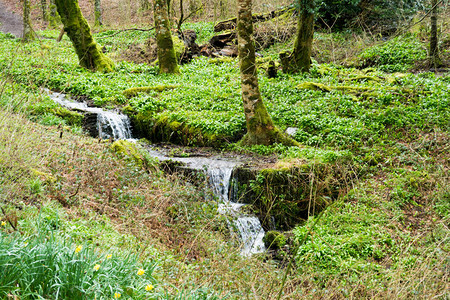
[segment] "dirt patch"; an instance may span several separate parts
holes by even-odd
[[[0,31],[7,33],[10,33],[19,38],[22,36],[23,27],[22,18],[21,16],[16,13],[12,12],[3,2],[0,2]]]
[[[117,59],[120,60],[137,63],[143,63],[150,64],[154,62],[157,58],[157,50],[156,39],[151,38],[144,44],[131,44],[128,48],[124,50],[119,53]]]

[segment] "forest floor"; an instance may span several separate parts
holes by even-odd
[[[56,43],[59,29],[38,31],[49,40],[25,43],[0,33],[0,249],[0,266],[4,266],[14,252],[22,269],[41,276],[17,276],[8,281],[0,275],[0,297],[53,297],[55,285],[63,296],[65,282],[71,285],[75,272],[58,271],[69,263],[77,262],[87,298],[183,299],[276,299],[281,289],[281,299],[449,299],[450,199],[449,121],[450,78],[448,72],[438,74],[431,72],[411,73],[415,63],[426,58],[426,34],[408,34],[389,41],[377,41],[368,46],[363,36],[317,32],[315,36],[315,62],[309,74],[291,75],[281,74],[274,80],[264,75],[265,60],[258,60],[260,86],[266,104],[278,126],[300,128],[294,136],[304,147],[260,146],[238,150],[269,159],[276,156],[285,160],[277,166],[281,170],[309,163],[318,170],[298,169],[320,183],[316,186],[310,184],[309,201],[321,200],[314,187],[330,188],[334,181],[331,170],[346,171],[345,184],[330,206],[284,233],[288,243],[274,256],[273,252],[247,257],[240,255],[239,242],[228,226],[230,220],[217,213],[217,204],[203,185],[195,186],[178,176],[164,173],[156,161],[137,150],[138,160],[114,152],[109,141],[87,137],[74,115],[55,104],[41,88],[45,87],[88,99],[95,105],[139,115],[165,134],[168,141],[179,131],[188,132],[188,139],[177,141],[194,144],[208,137],[213,141],[225,141],[222,152],[239,149],[235,143],[246,129],[241,105],[239,73],[236,59],[197,58],[179,67],[183,73],[177,76],[159,76],[156,66],[116,60],[116,72],[105,74],[81,69],[68,37]],[[94,35],[113,58],[134,45],[145,45],[150,33],[107,29]],[[122,91],[135,87],[176,86],[176,88],[126,98]],[[185,24],[205,42],[212,33],[212,22]],[[292,46],[288,43],[276,45],[263,54],[275,60],[279,50]],[[289,205],[283,195],[268,193],[264,201]],[[43,250],[57,249],[42,266],[31,259],[45,256]],[[190,155],[191,148],[170,145],[174,155]],[[288,259],[293,259],[294,266],[282,286]],[[53,278],[45,278],[53,268],[59,283],[48,284]],[[77,245],[83,245],[83,260],[77,260]],[[128,265],[116,273],[109,263]],[[70,258],[65,264],[51,258],[65,255]],[[327,176],[323,182],[316,176],[322,169]],[[260,192],[271,191],[270,186],[259,186]],[[7,2],[19,12],[21,7],[11,1]],[[145,269],[145,277],[135,273],[141,268]],[[129,278],[118,280],[127,272],[132,273]],[[443,47],[443,54],[449,56],[449,48]],[[35,1],[35,22],[39,14]],[[258,189],[259,181],[250,184]],[[134,256],[138,262],[128,263]]]

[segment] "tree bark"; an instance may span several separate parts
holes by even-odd
[[[47,1],[45,0],[41,0],[41,7],[43,19],[44,21],[48,21],[48,14]]]
[[[102,15],[101,0],[95,0],[94,3],[94,7],[95,23],[94,21],[95,26],[99,26],[103,25],[102,20]]]
[[[251,0],[238,0],[238,21],[237,25],[238,37],[238,45],[240,65],[241,81],[242,97],[247,128],[247,132],[240,143],[244,145],[252,145],[259,144],[268,145],[276,143],[281,143],[287,145],[298,145],[298,143],[289,138],[278,129],[274,124],[262,100],[259,88],[255,63],[255,49],[252,35],[253,31],[252,17],[251,8],[252,4]]]
[[[294,48],[292,53],[288,52],[284,52],[280,53],[280,58],[284,73],[310,72],[309,71],[311,64],[311,60],[312,44],[314,32],[314,15],[313,11],[314,7],[313,0],[302,0],[303,4],[300,9],[295,43],[294,44]]]
[[[81,66],[94,71],[110,72],[113,71],[114,65],[111,59],[110,59],[103,54],[100,47],[93,38],[88,23],[82,14],[77,0],[55,0],[55,3],[66,33],[72,42],[79,60]]]
[[[170,31],[169,20],[167,10],[167,2],[164,0],[155,0],[154,5],[154,14],[155,24],[156,40],[158,49],[157,53],[160,73],[179,73],[179,69],[178,66],[171,33]]]
[[[431,3],[432,7],[431,20],[430,41],[430,45],[429,54],[431,64],[436,68],[442,64],[439,55],[438,44],[437,23],[438,13],[438,9],[437,4],[438,0],[432,0]]]
[[[23,3],[23,33],[22,35],[24,43],[34,39],[33,30],[32,32],[30,17],[30,0],[24,0]]]
[[[50,28],[56,28],[60,22],[60,20],[56,7],[55,0],[50,0],[50,9],[49,24]]]

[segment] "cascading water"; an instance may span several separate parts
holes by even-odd
[[[219,199],[219,213],[227,214],[233,217],[233,225],[237,230],[242,243],[242,248],[241,253],[246,256],[265,251],[263,239],[265,233],[257,217],[243,214],[239,209],[246,204],[235,202],[232,191],[230,196],[230,184],[233,168],[239,163],[222,159],[201,157],[175,158],[169,157],[160,152],[149,149],[149,154],[161,160],[173,160],[181,162],[188,168],[198,170],[206,170],[208,178],[208,182],[213,191],[214,195]],[[103,138],[124,139],[132,139],[130,122],[127,116],[122,114],[110,111],[105,111],[100,108],[89,107],[84,103],[72,101],[67,98],[65,94],[55,92],[44,89],[55,102],[69,109],[92,113],[97,116],[97,130],[99,137]]]
[[[149,153],[160,160],[174,160],[183,163],[186,168],[198,170],[205,170],[208,178],[208,182],[214,194],[219,200],[218,212],[229,215],[233,217],[233,224],[232,228],[235,227],[242,242],[241,254],[245,256],[265,251],[265,247],[263,242],[263,238],[265,233],[257,216],[246,215],[239,209],[246,204],[234,202],[238,199],[233,198],[233,193],[230,188],[230,183],[234,167],[239,163],[218,158],[192,157],[169,157],[157,151],[150,149]]]
[[[106,111],[100,108],[90,107],[85,103],[72,101],[64,94],[51,91],[47,89],[44,89],[48,94],[52,100],[64,107],[69,109],[81,111],[95,114],[97,117],[97,128],[98,136],[104,139],[114,138],[114,140],[125,139],[130,139],[132,138],[130,122],[129,118],[125,115],[111,111]]]
[[[255,216],[244,215],[240,212],[240,208],[246,204],[236,203],[236,199],[233,199],[233,194],[230,190],[230,183],[233,169],[235,165],[232,167],[219,168],[213,166],[207,169],[207,173],[209,178],[209,182],[215,195],[221,202],[219,205],[219,213],[225,213],[234,217],[233,222],[239,234],[242,244],[242,248],[241,253],[246,256],[250,255],[254,253],[259,253],[265,251],[263,240],[265,233],[258,218]]]

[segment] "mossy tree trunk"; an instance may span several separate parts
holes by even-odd
[[[288,73],[309,72],[311,64],[311,58],[312,46],[314,31],[314,0],[298,0],[300,7],[295,43],[294,44],[294,48],[292,52],[284,52],[280,53],[280,59],[282,64],[283,72]]]
[[[99,26],[103,25],[102,20],[102,15],[101,0],[94,0],[94,7],[95,23],[94,21],[95,26]]]
[[[30,17],[31,10],[30,9],[30,0],[23,0],[23,31],[22,35],[24,43],[34,39],[33,30],[32,32]]]
[[[238,37],[238,44],[240,65],[242,96],[245,116],[246,118],[247,132],[240,143],[244,145],[252,145],[259,144],[268,145],[276,143],[281,143],[287,145],[298,145],[298,143],[288,137],[275,126],[263,102],[260,94],[255,63],[255,50],[253,38],[253,29],[251,8],[252,4],[252,0],[237,0],[238,6],[238,21],[237,25]]]
[[[55,0],[50,0],[49,10],[50,10],[49,20],[49,24],[50,28],[56,28],[60,22],[60,20],[56,7]]]
[[[61,18],[65,31],[72,42],[78,57],[81,66],[94,71],[109,72],[113,70],[114,66],[113,62],[103,54],[100,47],[94,39],[91,33],[90,28],[86,20],[82,14],[77,0],[55,0],[58,12]]]
[[[158,48],[157,53],[160,73],[179,73],[179,70],[174,47],[172,37],[170,30],[168,14],[167,9],[167,2],[164,0],[154,0],[154,11],[155,27],[157,46]]]
[[[48,1],[44,0],[39,1],[41,2],[41,7],[43,19],[44,21],[48,21],[48,11],[47,2]]]
[[[439,56],[438,43],[437,25],[438,11],[438,0],[432,0],[431,3],[432,7],[431,20],[430,41],[430,45],[429,54],[431,65],[435,67],[435,68],[439,67],[442,63]]]

